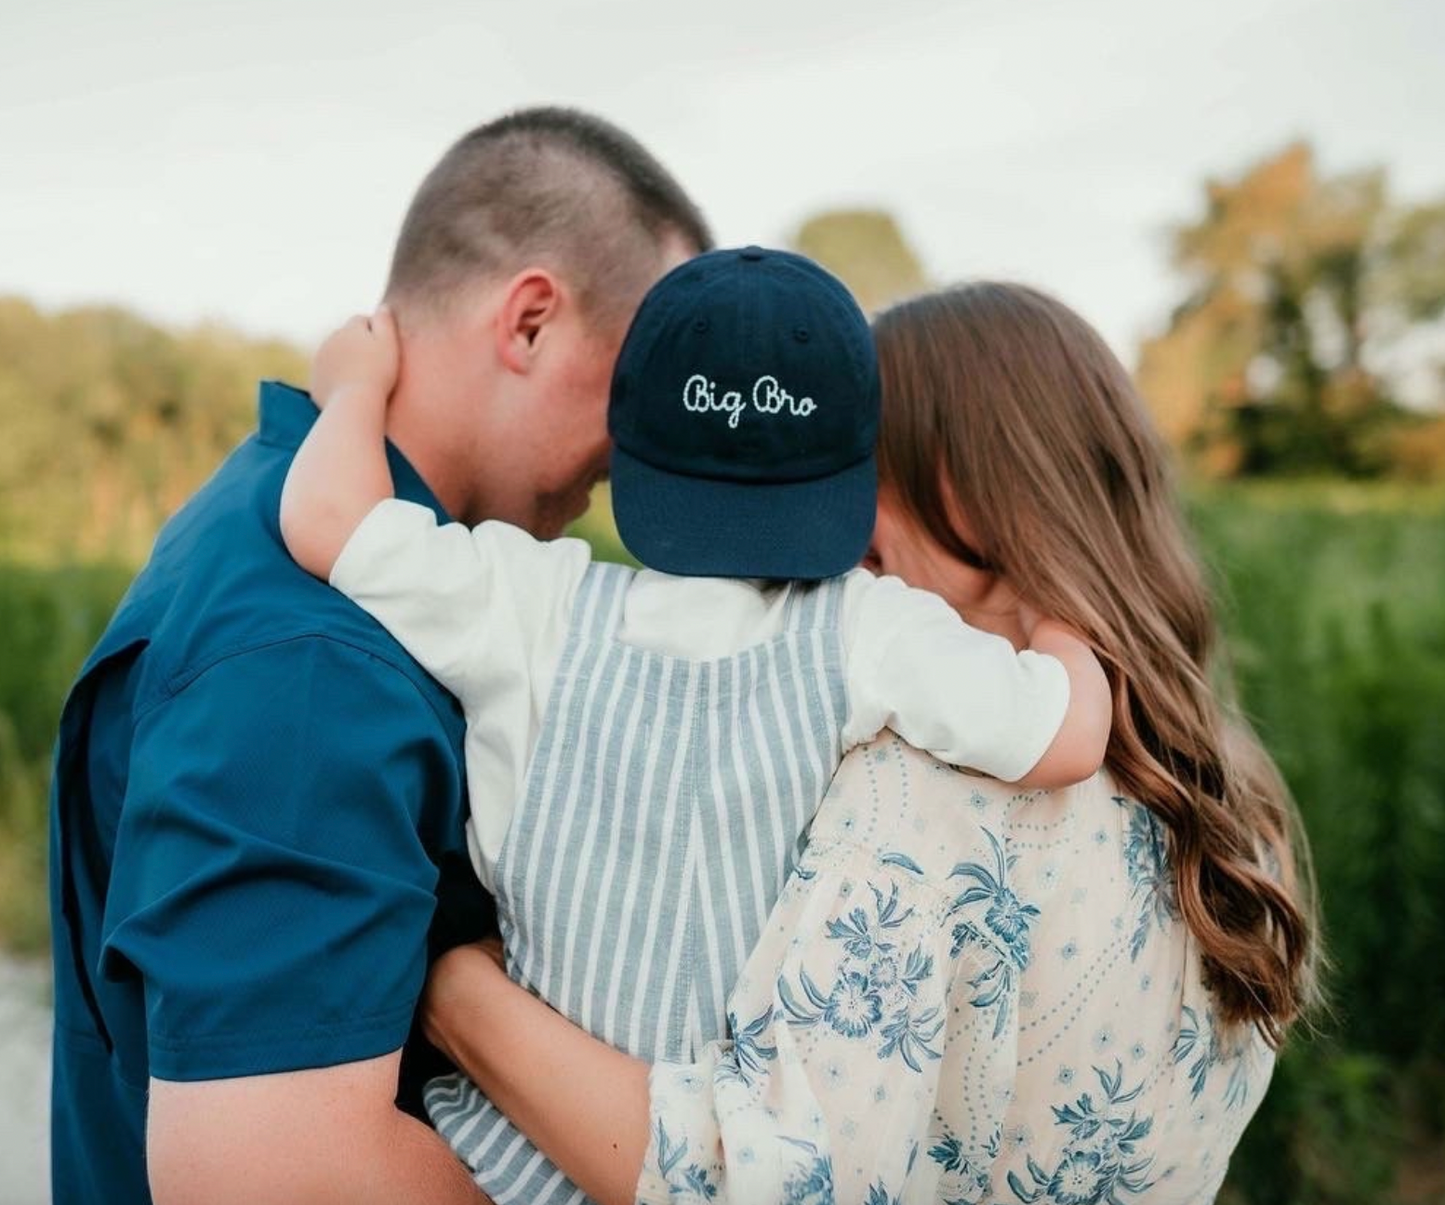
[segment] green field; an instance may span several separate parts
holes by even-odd
[[[1292,1041],[1263,1110],[1244,1140],[1224,1200],[1233,1205],[1381,1205],[1445,1200],[1445,916],[1445,498],[1437,492],[1320,485],[1216,489],[1195,496],[1192,508],[1204,555],[1214,573],[1245,708],[1279,761],[1298,798],[1313,846],[1331,959],[1332,1012]],[[23,952],[44,948],[44,818],[49,749],[64,688],[116,601],[129,575],[118,566],[29,567],[0,565],[0,625],[6,648],[0,663],[0,942]],[[605,521],[585,528],[609,546]]]

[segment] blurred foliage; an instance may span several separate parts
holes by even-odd
[[[1244,706],[1288,780],[1303,813],[1319,881],[1327,948],[1335,967],[1328,979],[1332,1015],[1320,1019],[1316,1035],[1298,1034],[1235,1163],[1233,1200],[1258,1205],[1392,1201],[1396,1174],[1445,1176],[1445,963],[1436,952],[1445,932],[1445,621],[1445,505],[1404,505],[1386,493],[1381,509],[1360,509],[1367,490],[1298,489],[1292,505],[1277,486],[1256,501],[1251,490],[1215,488],[1193,506],[1194,527],[1213,567]],[[1400,1200],[1437,1201],[1439,1196],[1407,1196],[1403,1184]]]
[[[1231,179],[1208,183],[1204,216],[1174,233],[1174,263],[1190,288],[1165,333],[1143,345],[1138,381],[1167,437],[1204,473],[1221,477],[1330,472],[1362,477],[1400,473],[1420,479],[1445,479],[1445,424],[1438,412],[1445,395],[1445,203],[1410,207],[1392,204],[1382,170],[1322,177],[1309,146],[1296,143]]]
[[[299,351],[280,342],[251,340],[214,326],[175,335],[115,307],[84,308],[48,316],[19,298],[0,298],[0,525],[0,551],[36,559],[75,557],[136,562],[143,558],[160,523],[188,497],[254,424],[258,377],[306,380],[306,361]]]
[[[0,660],[0,945],[28,953],[42,951],[47,940],[46,867],[47,850],[46,821],[51,749],[64,697],[73,677],[109,619],[133,572],[128,566],[100,564],[45,568],[0,561],[0,630],[5,648]]]
[[[931,286],[920,262],[890,214],[873,210],[842,210],[823,213],[805,222],[793,238],[793,248],[827,267],[847,284],[864,310],[872,313]]]

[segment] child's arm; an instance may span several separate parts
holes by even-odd
[[[572,600],[589,562],[588,546],[577,540],[537,541],[521,529],[494,520],[473,528],[441,521],[429,507],[394,498],[384,435],[387,399],[396,377],[400,357],[393,318],[384,307],[369,319],[356,318],[327,339],[315,357],[313,391],[322,412],[295,457],[281,496],[281,528],[289,552],[306,570],[327,581],[382,624],[423,668],[458,698],[468,713],[527,688],[568,621]]]
[[[850,716],[844,735],[846,744],[864,742],[886,726],[939,759],[1030,788],[1057,788],[1090,778],[1102,765],[1111,727],[1112,699],[1101,665],[1084,641],[1060,623],[1029,618],[1030,649],[1019,653],[1006,639],[971,628],[941,598],[888,577],[851,583],[847,631]]]
[[[1089,779],[1102,767],[1112,727],[1113,700],[1109,684],[1098,658],[1079,633],[1056,620],[1038,619],[1028,633],[1031,651],[1056,658],[1064,667],[1069,683],[1069,703],[1056,735],[1037,764],[1018,782],[1025,787],[1055,789]]]
[[[399,353],[394,318],[384,306],[369,318],[359,315],[329,337],[317,352],[313,369],[313,397],[323,410],[295,457],[283,489],[280,515],[282,535],[291,554],[305,570],[327,581],[342,550],[368,513],[380,502],[393,496],[394,489],[386,458],[385,433],[387,402],[397,376]]]

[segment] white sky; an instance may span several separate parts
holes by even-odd
[[[891,209],[937,279],[1006,274],[1053,289],[1095,321],[1126,359],[1179,295],[1165,258],[1168,226],[1199,213],[1204,176],[1231,173],[1297,135],[1313,138],[1327,171],[1384,163],[1399,195],[1416,200],[1445,193],[1445,5],[1436,0],[1005,0],[723,0],[567,0],[557,3],[480,0],[0,0],[0,288],[51,304],[119,300],[163,321],[188,324],[209,317],[307,342],[379,294],[398,220],[417,181],[452,140],[474,124],[520,104],[564,101],[600,111],[643,139],[703,203],[723,243],[779,242],[818,209],[861,203]]]

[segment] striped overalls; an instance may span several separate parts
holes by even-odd
[[[790,587],[782,630],[771,640],[715,661],[690,661],[624,644],[616,639],[633,570],[597,563],[583,580],[522,801],[512,820],[496,869],[498,907],[510,975],[602,1041],[645,1060],[689,1060],[701,1045],[726,1034],[726,999],[779,894],[840,759],[840,736],[847,714],[840,621],[844,579]],[[585,1197],[462,1076],[432,1081],[425,1100],[436,1127],[472,1170],[478,1183],[498,1204],[582,1202]]]

